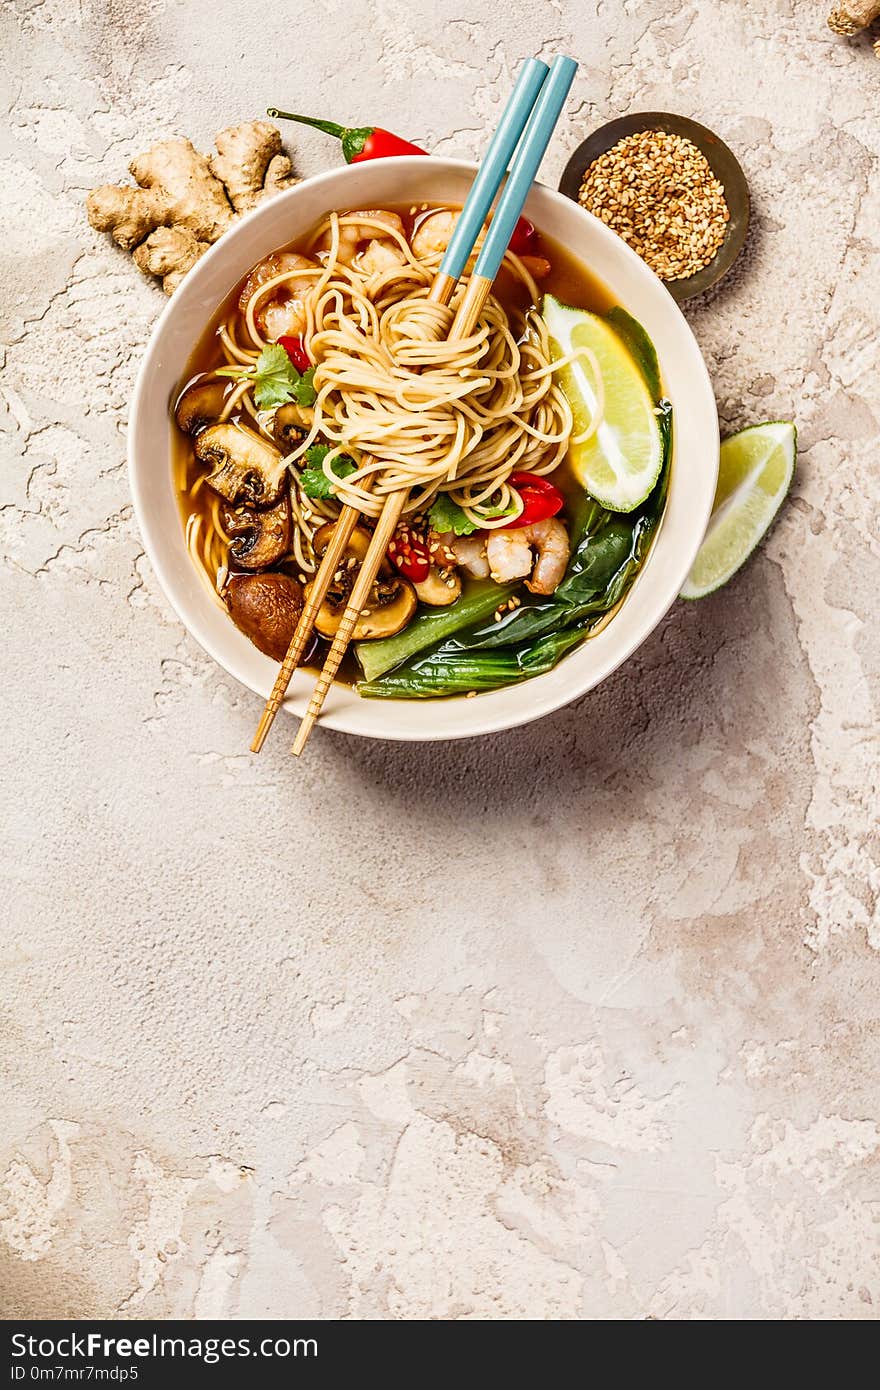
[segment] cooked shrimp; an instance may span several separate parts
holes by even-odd
[[[447,209],[440,209],[425,217],[416,230],[411,241],[411,248],[417,259],[421,260],[440,255],[446,250],[459,214]]]
[[[449,533],[447,543],[459,566],[473,578],[484,579],[489,577],[489,565],[486,554],[486,537],[479,534],[457,537]]]
[[[363,246],[389,248],[397,252],[400,258],[399,263],[403,263],[405,258],[393,239],[377,236],[376,221],[402,236],[405,232],[401,218],[396,214],[387,210],[372,209],[354,211],[345,215],[345,223],[339,227],[338,261],[343,264],[352,264]],[[329,252],[332,242],[331,229],[329,227],[314,244],[315,252]]]
[[[552,594],[563,578],[569,557],[569,539],[566,527],[556,516],[520,528],[495,530],[490,534],[486,544],[486,556],[492,578],[497,584],[528,576],[525,584],[531,592],[543,595]],[[536,554],[533,566],[533,550]]]
[[[371,239],[357,258],[357,266],[369,274],[380,272],[406,264],[406,258],[402,250],[397,244],[390,240]]]
[[[244,312],[250,299],[258,288],[277,276],[312,269],[318,271],[315,261],[294,252],[279,252],[271,255],[257,265],[250,273],[244,283],[239,300],[239,307]],[[311,281],[312,277],[297,275],[296,279],[290,282],[291,285],[302,285],[305,280]]]
[[[302,333],[306,327],[305,298],[307,292],[319,279],[319,269],[313,260],[293,252],[280,252],[270,256],[256,266],[249,274],[242,289],[239,301],[240,308],[244,313],[251,298],[259,288],[278,276],[290,274],[295,277],[279,285],[261,300],[256,310],[255,319],[258,329],[273,341],[286,334],[294,335]],[[301,274],[310,270],[314,270],[314,274]]]
[[[283,300],[270,297],[268,303],[257,311],[256,320],[269,341],[277,342],[279,338],[286,335],[293,336],[301,335],[305,330],[307,321],[305,304],[303,298],[293,297]]]

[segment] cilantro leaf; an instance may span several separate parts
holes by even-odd
[[[461,507],[446,493],[438,493],[428,513],[430,525],[437,532],[452,532],[458,536],[469,535],[481,528],[470,519]]]
[[[306,496],[315,499],[329,499],[335,496],[335,488],[323,469],[323,462],[330,450],[330,446],[314,444],[306,452],[305,457],[307,465],[300,474],[300,485]],[[331,470],[337,478],[343,479],[356,471],[356,464],[346,455],[339,455],[331,462]]]
[[[254,399],[258,409],[271,409],[296,399],[295,390],[301,376],[290,359],[284,347],[279,344],[269,344],[263,348],[256,363]]]
[[[284,347],[279,343],[265,345],[254,366],[235,366],[219,369],[217,374],[238,380],[249,379],[254,382],[254,400],[258,409],[267,410],[292,402],[304,407],[313,405],[317,394],[313,385],[314,366],[301,373],[297,370]]]
[[[305,460],[309,467],[321,468],[325,459],[330,450],[331,445],[316,443],[311,445],[305,454]]]
[[[297,404],[304,407],[313,405],[317,395],[313,383],[315,367],[310,367],[301,374],[293,386],[293,397]]]
[[[446,493],[438,493],[428,513],[429,522],[433,530],[440,532],[452,532],[459,537],[469,535],[481,529],[480,524],[471,520],[463,509]],[[487,518],[494,518],[515,515],[516,509],[514,504],[504,509],[496,508],[485,513]]]

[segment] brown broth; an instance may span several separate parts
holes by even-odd
[[[565,303],[604,314],[616,303],[607,288],[560,242],[538,232],[536,252],[551,263],[551,271],[539,284],[539,289],[548,291]],[[201,515],[204,524],[210,524],[210,495],[203,485],[194,499],[189,490],[205,470],[195,457],[191,439],[175,427],[172,433],[172,467],[175,481],[184,480],[184,488],[178,487],[178,497],[184,529],[193,514]],[[181,389],[198,376],[222,364],[225,360],[218,336],[219,329],[235,310],[246,275],[230,292],[219,306],[196,345],[188,362]],[[523,284],[505,276],[505,282],[497,282],[496,295],[505,308],[521,311],[530,306]],[[582,486],[564,462],[550,477],[566,497],[568,504],[583,494]],[[401,216],[408,240],[427,211],[424,205],[413,216],[410,207],[389,205],[389,209]],[[355,684],[361,675],[354,654],[348,653],[337,678],[347,684]],[[320,669],[330,644],[319,638],[306,666],[310,670]],[[301,251],[310,239],[311,233],[280,247],[279,251]],[[278,568],[298,577],[296,564],[286,562]],[[427,210],[433,212],[451,205],[431,203]],[[235,567],[230,565],[230,574],[236,573]]]

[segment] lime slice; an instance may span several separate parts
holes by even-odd
[[[721,443],[719,476],[713,509],[705,537],[681,594],[685,599],[698,599],[722,586],[742,565],[766,533],[790,487],[796,461],[796,429],[792,422],[770,422],[746,428]]]
[[[633,358],[639,366],[656,403],[661,396],[661,385],[659,364],[654,344],[640,323],[620,306],[614,306],[607,312],[606,319],[621,339]]]
[[[616,332],[600,317],[585,310],[568,307],[550,295],[545,295],[541,310],[550,335],[553,357],[563,357],[582,346],[593,352],[600,369],[604,391],[604,413],[598,429],[586,442],[570,444],[569,455],[575,474],[592,496],[609,509],[627,513],[644,501],[656,483],[662,465],[663,447],[654,404],[643,374]],[[557,370],[555,376],[573,411],[576,435],[588,429],[598,407],[595,377],[587,360],[578,359]]]

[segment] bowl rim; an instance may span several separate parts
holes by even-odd
[[[638,256],[599,220],[575,204],[577,215],[591,224],[591,235],[606,243],[606,250],[654,296],[657,310],[674,315],[687,347],[688,389],[701,398],[704,457],[700,462],[702,484],[692,497],[687,536],[680,545],[678,563],[658,593],[655,587],[629,638],[615,644],[603,639],[618,626],[621,613],[599,634],[579,645],[549,672],[498,691],[428,700],[366,700],[353,694],[352,700],[328,700],[321,718],[322,727],[369,738],[418,742],[457,740],[503,731],[545,716],[585,695],[625,662],[659,624],[675,600],[696,556],[710,515],[717,476],[719,447],[717,413],[708,371],[690,327],[662,283]],[[393,171],[404,189],[408,175],[429,172],[424,157],[404,156],[339,166],[306,179],[249,212],[201,257],[159,315],[142,358],[132,396],[127,435],[129,476],[134,512],[149,560],[172,609],[199,646],[230,676],[264,700],[270,693],[277,664],[260,655],[230,621],[223,624],[223,637],[216,641],[206,616],[207,608],[218,611],[204,592],[199,603],[190,603],[163,552],[167,539],[154,522],[150,478],[156,474],[155,453],[147,445],[150,414],[157,406],[150,393],[153,375],[160,370],[166,333],[178,314],[195,304],[202,287],[211,280],[214,269],[246,235],[253,235],[260,221],[271,223],[306,190],[334,189],[362,173]],[[663,524],[621,611],[630,610],[636,593],[642,594],[666,528]],[[435,157],[430,162],[441,180],[445,174],[473,176],[477,167],[472,161]],[[284,704],[285,711],[302,718],[313,681],[311,677],[296,691],[296,676]],[[529,200],[561,205],[569,217],[572,201],[547,185],[535,184]],[[403,707],[425,713],[414,724],[394,717]],[[666,513],[670,510],[681,465],[675,459]],[[577,673],[577,657],[587,650],[598,659]],[[169,456],[162,460],[168,486],[173,487]],[[189,566],[181,524],[177,543]],[[327,208],[346,196],[343,192],[327,199]],[[223,297],[222,293],[205,313],[212,314]],[[160,405],[167,426],[167,398]],[[240,277],[227,281],[226,295]],[[713,442],[705,444],[707,430]]]

